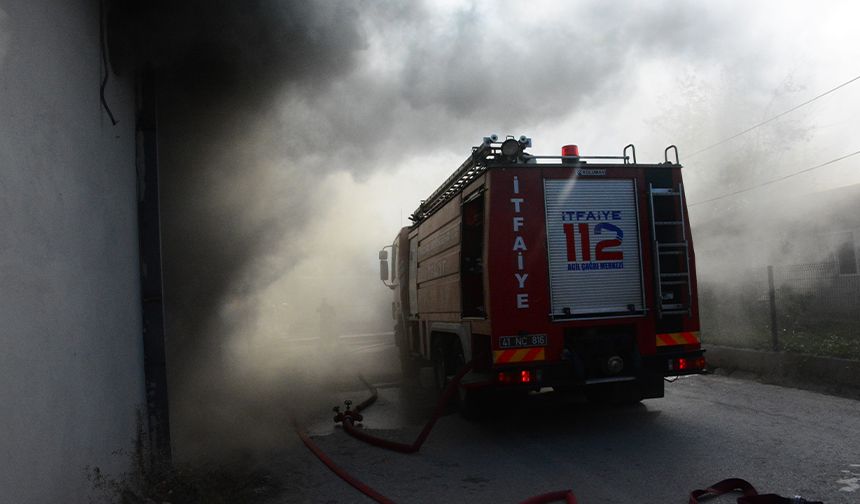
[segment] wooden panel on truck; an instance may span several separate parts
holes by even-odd
[[[420,309],[421,315],[432,313],[454,312],[459,313],[460,307],[459,276],[455,275],[452,275],[419,284],[418,289],[418,302]]]
[[[448,225],[454,220],[460,218],[460,198],[456,197],[447,203],[438,211],[421,223],[418,228],[418,235],[419,241],[423,241],[433,234],[439,229]]]
[[[414,319],[418,317],[418,305],[417,284],[415,280],[417,278],[418,264],[417,255],[418,257],[418,243],[417,232],[410,232],[409,237],[409,288],[408,297],[409,317]]]
[[[456,219],[448,223],[433,233],[422,238],[421,228],[419,228],[418,260],[420,269],[421,264],[435,255],[448,250],[454,247],[459,247],[460,241],[460,220]]]
[[[436,313],[422,314],[422,320],[433,322],[453,322],[455,323],[460,322],[460,312],[442,312]]]
[[[486,183],[487,179],[486,174],[479,177],[472,182],[463,190],[462,195],[467,198],[474,193],[474,192],[482,187],[486,187]]]
[[[425,282],[439,278],[452,275],[458,275],[459,271],[459,247],[454,247],[445,252],[435,255],[429,259],[421,261],[418,271],[417,281],[422,284]]]
[[[460,294],[459,259],[461,236],[460,213],[460,198],[455,198],[433,215],[418,226],[417,273],[417,302],[422,317],[428,314],[455,313],[459,316],[461,299]]]

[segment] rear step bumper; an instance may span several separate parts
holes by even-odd
[[[502,389],[536,390],[543,387],[578,388],[610,383],[660,380],[664,377],[706,373],[703,349],[660,352],[655,355],[641,357],[641,365],[630,372],[614,376],[593,376],[583,377],[577,374],[571,362],[567,361],[528,363],[500,366],[488,371],[472,371],[463,378],[462,386],[466,388],[479,388],[492,387]],[[523,372],[527,372],[527,381],[523,381]]]

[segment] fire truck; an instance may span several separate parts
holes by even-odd
[[[576,145],[563,146],[560,155],[530,155],[531,140],[525,136],[500,139],[494,134],[472,149],[471,155],[411,214],[412,226],[402,228],[392,244],[379,251],[381,280],[393,291],[394,335],[405,376],[415,376],[419,368],[431,363],[436,387],[442,390],[462,366],[471,361],[472,370],[461,380],[459,398],[461,410],[474,413],[492,393],[553,390],[584,393],[590,401],[621,403],[664,396],[664,377],[703,373],[706,365],[700,343],[695,261],[677,148],[671,145],[664,150],[664,163],[637,163],[634,145],[625,146],[621,156],[583,156]]]

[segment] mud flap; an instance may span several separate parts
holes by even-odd
[[[664,397],[664,380],[662,376],[653,374],[641,376],[637,383],[642,400],[643,399],[660,398]]]

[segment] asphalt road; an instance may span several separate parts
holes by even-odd
[[[829,503],[860,503],[860,402],[853,400],[722,376],[692,376],[667,385],[666,398],[646,401],[635,407],[596,407],[577,399],[544,394],[500,410],[496,416],[478,424],[451,414],[441,419],[419,454],[403,455],[363,444],[333,425],[329,408],[305,415],[304,423],[319,445],[341,466],[395,502],[437,502],[514,503],[536,494],[572,488],[581,504],[614,503],[686,503],[689,492],[732,476],[747,479],[763,493],[795,494]],[[268,459],[267,468],[284,479],[284,494],[272,502],[371,502],[333,474],[297,442],[288,442]],[[381,373],[374,377],[380,385],[380,400],[365,412],[364,428],[389,439],[412,442],[432,409],[435,400],[425,373],[423,386],[403,387],[393,375]],[[342,373],[337,386],[319,390],[316,398],[362,400],[368,393]],[[710,502],[735,502],[734,498],[719,498]],[[383,346],[372,351],[391,353]]]

